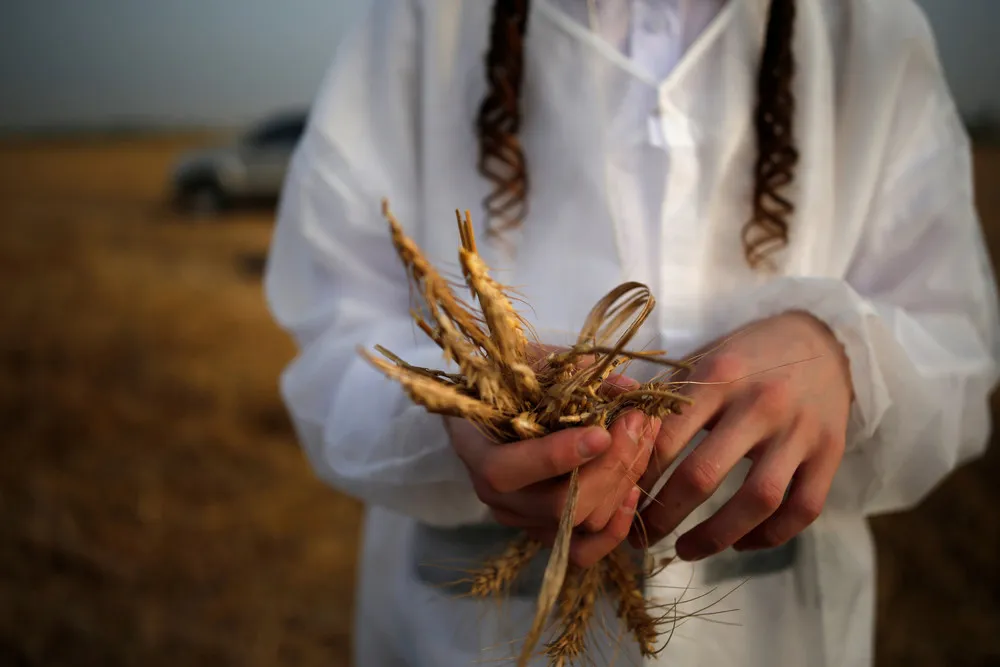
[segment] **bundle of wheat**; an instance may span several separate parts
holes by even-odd
[[[669,371],[650,382],[622,392],[602,392],[603,385],[618,368],[637,358],[675,370],[688,368],[655,352],[633,352],[624,349],[654,309],[655,302],[647,286],[629,281],[615,288],[593,307],[574,346],[536,358],[539,347],[512,303],[508,288],[494,280],[477,251],[470,215],[457,213],[461,245],[458,256],[466,286],[479,306],[478,311],[457,296],[451,285],[427,260],[383,202],[383,213],[389,225],[392,241],[422,305],[411,312],[415,322],[442,350],[444,358],[457,366],[457,374],[413,366],[381,346],[375,346],[384,359],[362,349],[360,353],[389,378],[399,382],[412,400],[432,413],[470,420],[498,444],[537,437],[563,428],[595,425],[607,428],[626,411],[637,410],[658,419],[677,411],[690,399],[677,393]],[[569,478],[569,491],[545,573],[532,628],[524,642],[519,665],[530,659],[552,613],[562,625],[561,633],[544,648],[552,666],[571,664],[585,653],[585,640],[598,592],[603,591],[617,600],[618,615],[647,657],[655,652],[658,626],[664,619],[655,615],[640,586],[640,566],[624,552],[614,552],[591,568],[569,567],[569,551],[578,492],[578,470]],[[474,578],[473,595],[503,596],[522,569],[540,551],[540,545],[525,537],[510,545],[506,552],[486,562]]]

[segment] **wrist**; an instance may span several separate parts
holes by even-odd
[[[791,309],[777,316],[804,328],[803,331],[813,336],[817,340],[816,348],[818,353],[823,355],[832,354],[835,359],[849,397],[850,402],[854,402],[854,387],[851,374],[849,357],[845,348],[831,326],[825,321],[807,310]]]

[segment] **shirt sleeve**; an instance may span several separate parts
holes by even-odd
[[[413,1],[375,0],[363,19],[340,46],[311,113],[309,125],[293,159],[280,204],[265,279],[266,296],[275,320],[294,337],[300,352],[281,377],[281,390],[301,443],[316,473],[330,485],[369,504],[378,505],[436,526],[482,521],[487,511],[475,496],[465,468],[451,447],[441,418],[412,403],[396,383],[383,377],[358,355],[358,346],[370,349],[379,343],[413,364],[446,369],[440,350],[416,328],[408,314],[412,304],[408,280],[393,247],[379,204],[385,196],[409,234],[421,223],[418,175],[419,79],[419,8]]]
[[[990,394],[998,379],[1000,343],[996,285],[974,202],[971,146],[932,52],[927,49],[916,58],[907,77],[896,134],[866,231],[845,278],[783,277],[767,285],[734,310],[743,321],[765,317],[791,308],[806,310],[828,324],[847,352],[855,393],[846,453],[827,501],[827,509],[871,514],[906,509],[918,503],[952,470],[984,452],[991,429]]]

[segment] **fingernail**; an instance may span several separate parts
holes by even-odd
[[[620,509],[622,512],[631,514],[635,512],[640,495],[640,490],[638,487],[634,487],[629,493],[625,501],[622,505]]]
[[[699,553],[689,554],[684,554],[679,551],[678,550],[677,555],[680,560],[686,562],[697,562],[704,559],[705,555]]]
[[[628,435],[632,442],[638,444],[646,421],[645,416],[641,413],[637,412],[633,412],[626,416],[626,422],[625,427]]]
[[[611,442],[611,436],[609,432],[604,429],[598,428],[594,428],[585,433],[582,437],[578,445],[580,455],[585,459],[591,459],[598,455],[607,449]]]

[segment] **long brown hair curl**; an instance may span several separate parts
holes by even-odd
[[[479,140],[478,171],[494,184],[494,189],[485,199],[484,204],[491,223],[490,234],[521,223],[527,212],[528,175],[526,162],[518,135],[521,123],[520,99],[523,76],[523,46],[527,28],[529,0],[495,0],[490,35],[490,44],[486,59],[487,94],[481,104],[477,118],[476,127]]]
[[[788,218],[795,208],[784,193],[793,180],[798,157],[793,130],[795,102],[791,87],[795,66],[792,47],[796,0],[771,0],[764,43],[758,71],[756,108],[754,112],[757,152],[754,174],[752,213],[742,232],[744,254],[749,264],[756,269],[772,253],[788,244]],[[520,100],[524,66],[523,49],[528,22],[529,0],[494,0],[486,64],[487,92],[481,104],[476,123],[479,146],[478,170],[494,187],[484,201],[492,234],[520,224],[527,214],[528,172],[525,157],[518,135],[521,124]]]

